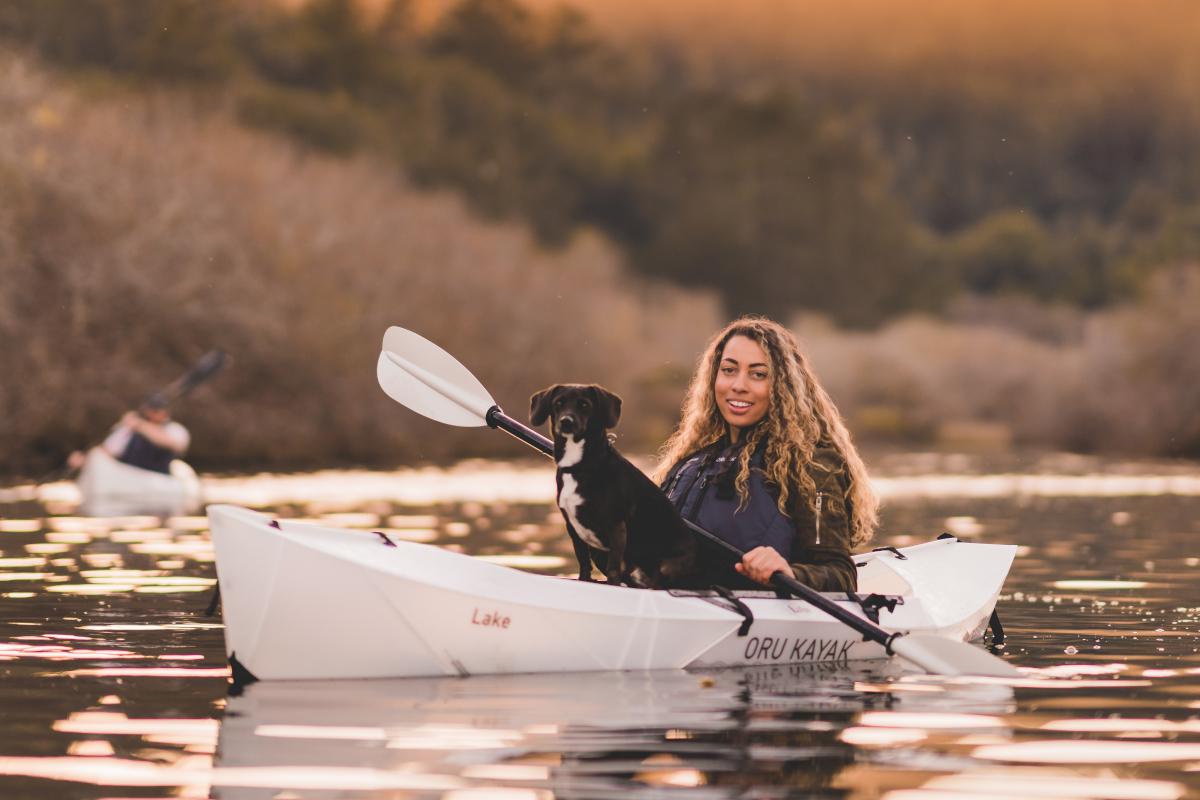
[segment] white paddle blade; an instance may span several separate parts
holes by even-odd
[[[898,637],[892,641],[891,648],[894,653],[911,662],[928,673],[954,677],[966,675],[1008,678],[1024,677],[1019,671],[1006,662],[977,646],[932,635],[913,634]]]
[[[483,385],[462,365],[442,349],[413,332],[393,326],[385,334],[382,351],[377,366],[377,378],[382,389],[396,401],[422,415],[443,423],[463,427],[477,427],[486,425],[486,413],[495,403]]]

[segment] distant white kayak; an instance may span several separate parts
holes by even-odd
[[[83,516],[108,517],[147,515],[166,517],[195,513],[202,505],[200,480],[190,466],[178,459],[171,461],[171,475],[136,467],[120,462],[101,447],[95,447],[89,451],[77,483],[82,497],[80,512]]]
[[[227,654],[258,679],[322,679],[658,669],[852,661],[887,657],[885,649],[802,601],[755,592],[739,598],[749,615],[721,597],[628,588],[531,574],[432,546],[400,540],[382,533],[331,528],[278,520],[234,505],[208,507],[223,608]],[[876,610],[884,630],[918,632],[965,642],[982,636],[1016,552],[1016,546],[967,543],[947,538],[893,551],[879,551],[858,556],[860,597],[875,593],[896,604]],[[868,612],[841,592],[826,595],[864,619]]]

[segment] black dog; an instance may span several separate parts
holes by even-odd
[[[622,399],[597,385],[554,385],[531,398],[530,422],[538,426],[550,418],[557,472],[557,503],[565,520],[580,567],[580,579],[590,581],[593,559],[599,567],[602,552],[607,552],[607,565],[604,571],[608,582],[662,588],[696,569],[696,545],[692,534],[665,495],[648,477],[615,450],[605,432],[618,424]]]

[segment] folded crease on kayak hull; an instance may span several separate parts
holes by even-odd
[[[745,616],[722,599],[612,586],[531,574],[432,546],[388,539],[383,534],[277,521],[237,506],[219,505],[208,507],[221,589],[227,651],[256,679],[386,678],[449,675],[633,670],[854,661],[887,657],[884,649],[800,600],[759,597],[742,597],[754,620],[745,630]],[[877,592],[897,601],[892,610],[879,608],[879,623],[885,630],[922,632],[964,642],[983,633],[1015,554],[1016,547],[965,543],[948,538],[901,550],[904,560],[886,551],[855,557],[860,566],[860,596]],[[863,617],[862,608],[842,592],[828,595]]]

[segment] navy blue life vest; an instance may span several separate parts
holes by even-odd
[[[726,447],[714,455],[715,448],[700,452],[686,460],[663,488],[682,516],[745,552],[760,546],[770,546],[786,559],[793,560],[793,548],[796,538],[793,520],[778,510],[776,493],[772,491],[762,470],[764,446],[761,442],[751,457],[751,470],[748,481],[749,498],[745,507],[739,510],[741,501],[733,487],[739,465],[728,461],[737,459],[740,448],[735,445]]]
[[[170,474],[170,462],[177,457],[176,452],[171,449],[158,446],[140,434],[134,433],[131,437],[124,451],[118,460],[129,465],[165,474]]]

